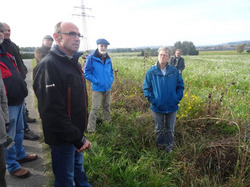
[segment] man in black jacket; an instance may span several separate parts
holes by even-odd
[[[5,28],[4,36],[4,40],[2,44],[2,45],[6,51],[12,55],[15,59],[18,69],[23,80],[25,80],[27,72],[27,68],[24,64],[23,60],[22,60],[19,48],[15,43],[10,40],[11,30],[8,24],[4,23],[3,24]],[[24,139],[31,140],[38,140],[40,137],[32,132],[29,128],[27,122],[32,123],[36,122],[36,119],[32,118],[29,117],[29,113],[25,105],[24,106]]]
[[[181,57],[181,49],[176,49],[175,56],[173,57],[171,57],[170,61],[170,65],[171,65],[177,68],[180,74],[182,74],[182,72],[185,68],[185,65],[184,58]]]
[[[56,26],[53,36],[56,43],[45,57],[40,62],[35,68],[33,73],[34,77],[34,83],[33,87],[38,100],[38,108],[42,122],[43,130],[45,141],[50,147],[51,151],[52,164],[53,172],[55,176],[54,186],[90,186],[87,179],[83,166],[83,156],[82,151],[86,149],[90,149],[90,142],[85,138],[84,133],[87,123],[87,117],[88,111],[87,104],[87,97],[86,84],[82,69],[78,61],[79,57],[83,54],[77,52],[79,48],[81,35],[77,26],[70,22],[59,22]]]

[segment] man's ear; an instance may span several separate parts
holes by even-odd
[[[57,33],[54,33],[53,36],[55,40],[56,41],[60,41],[61,39],[61,35]]]

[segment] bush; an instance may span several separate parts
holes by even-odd
[[[21,53],[22,60],[23,59],[33,59],[34,57],[34,53]]]

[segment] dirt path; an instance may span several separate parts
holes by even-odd
[[[34,153],[38,154],[38,160],[29,163],[25,163],[21,166],[27,168],[31,172],[31,176],[25,179],[19,179],[9,175],[8,171],[6,171],[6,176],[7,186],[10,187],[44,187],[46,183],[46,180],[44,167],[43,162],[44,164],[43,156],[41,140],[36,141],[32,141],[24,140],[23,144],[25,148],[27,153]],[[41,123],[39,119],[38,118],[38,113],[36,107],[34,106],[34,102],[35,98],[32,86],[32,60],[24,60],[24,62],[28,69],[28,72],[26,80],[29,92],[28,98],[27,96],[25,100],[26,101],[26,105],[32,118],[36,118],[38,121],[35,123],[29,124],[29,128],[35,133],[40,135],[41,136],[42,135],[42,131],[40,123]]]

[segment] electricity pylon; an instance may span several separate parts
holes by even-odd
[[[84,36],[82,41],[83,45],[83,52],[87,54],[88,54],[90,49],[89,46],[88,36],[87,27],[87,18],[91,17],[95,17],[90,15],[89,16],[88,11],[91,11],[91,8],[86,7],[84,4],[84,0],[81,0],[81,5],[79,6],[75,6],[74,8],[79,10],[79,13],[75,13],[71,15],[76,16],[77,16],[81,18],[82,26],[82,30],[81,34]]]

